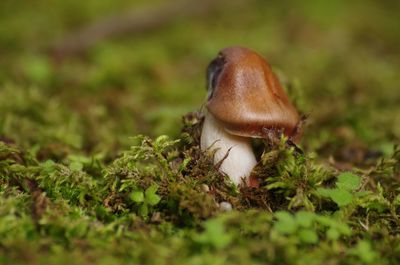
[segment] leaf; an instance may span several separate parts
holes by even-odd
[[[298,224],[303,227],[307,228],[311,226],[314,220],[315,216],[315,214],[311,212],[304,211],[300,211],[296,213],[296,220],[297,224]]]
[[[343,172],[345,173],[341,173],[338,177],[337,176],[338,180],[336,183],[336,187],[337,185],[338,189],[344,189],[342,190],[352,191],[358,188],[361,182],[361,178],[360,177],[349,172]]]
[[[147,204],[143,203],[145,204],[141,204],[139,208],[139,212],[140,216],[145,217],[149,216],[148,215],[148,208]]]
[[[331,217],[322,215],[316,215],[316,218],[317,222],[325,226],[330,227],[335,225],[336,221],[336,220]]]
[[[310,229],[301,229],[298,234],[299,238],[303,243],[310,244],[314,244],[318,243],[319,239],[317,234],[314,230]]]
[[[331,189],[322,188],[318,188],[316,191],[317,194],[324,197],[330,197],[330,196],[331,192],[330,194]]]
[[[379,254],[375,251],[372,249],[370,241],[362,240],[358,242],[356,247],[348,252],[351,254],[358,256],[365,264],[373,264],[376,259],[378,258]]]
[[[158,204],[160,202],[161,198],[159,195],[155,194],[150,194],[152,195],[146,196],[146,201],[149,205],[153,206]]]
[[[278,211],[280,212],[275,213],[275,215],[277,219],[276,223],[274,225],[274,229],[276,229],[279,233],[284,234],[293,234],[297,229],[297,224],[295,221],[295,220],[292,215],[288,212],[282,211]]]
[[[144,202],[144,193],[142,191],[138,190],[133,192],[130,194],[130,197],[134,202],[139,203]]]
[[[152,185],[146,189],[145,193],[146,197],[152,194],[155,194],[158,189],[158,185]]]
[[[222,249],[229,245],[232,241],[232,236],[228,233],[225,230],[223,220],[219,219],[211,219],[207,221],[204,224],[205,231],[201,234],[194,237],[195,241],[204,245],[209,245],[215,248],[216,249]]]
[[[352,231],[351,232],[351,228],[345,223],[337,222],[336,225],[336,227],[340,234],[346,236],[350,236]]]
[[[157,205],[161,199],[161,197],[160,196],[156,194],[158,187],[157,185],[153,185],[146,189],[145,193],[145,197],[146,203],[147,203],[152,206]]]
[[[346,206],[352,202],[354,197],[349,191],[337,189],[333,189],[332,191],[331,189],[330,195],[331,199],[340,207]]]
[[[335,228],[332,228],[332,227],[328,229],[326,233],[328,239],[332,240],[333,241],[337,240],[338,238],[339,240],[340,235],[339,231]]]
[[[360,192],[356,192],[353,194],[357,197],[364,197],[372,194],[372,192],[370,191],[358,191]]]
[[[353,194],[346,190],[342,189],[331,189],[319,188],[318,190],[317,188],[317,193],[322,196],[328,197],[330,198],[340,207],[346,206],[352,202],[354,198]]]

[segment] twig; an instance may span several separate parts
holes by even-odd
[[[180,0],[174,2],[155,7],[140,9],[135,9],[122,13],[112,15],[108,17],[99,19],[91,24],[56,41],[50,48],[50,53],[59,58],[78,54],[83,52],[93,45],[103,40],[123,35],[127,35],[131,36],[140,33],[149,31],[165,25],[179,18],[191,17],[209,12],[228,3],[227,0],[205,0],[201,1],[195,0]],[[237,1],[230,1],[229,4],[233,2],[239,2]]]

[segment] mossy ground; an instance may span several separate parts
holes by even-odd
[[[150,5],[144,1],[60,1],[2,1],[0,10],[0,263],[7,264],[360,264],[400,264],[400,150],[398,146],[400,135],[400,34],[398,19],[399,1],[313,1],[306,3],[283,1],[274,4],[255,0],[229,5],[201,16],[178,18],[156,30],[99,43],[83,54],[58,61],[48,55],[47,48],[57,39],[97,18],[129,8]],[[260,162],[254,172],[262,184],[260,188],[235,187],[211,165],[211,154],[200,152],[198,142],[201,117],[198,112],[205,96],[205,67],[221,48],[237,44],[253,48],[268,58],[297,107],[308,116],[300,146],[304,154],[286,146],[283,139],[274,146],[259,141]],[[222,211],[220,202],[230,202],[234,211]]]

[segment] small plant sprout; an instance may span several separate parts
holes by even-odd
[[[144,191],[139,189],[132,192],[130,195],[131,200],[137,204],[138,206],[138,212],[143,218],[147,218],[149,213],[149,207],[151,207],[157,205],[160,201],[161,200],[160,196],[156,194],[158,187],[157,185],[152,185]]]
[[[267,138],[270,131],[281,132],[288,137],[294,137],[297,133],[297,126],[300,120],[299,114],[288,98],[266,60],[252,50],[240,47],[231,47],[222,50],[219,54],[208,66],[207,73],[208,94],[207,98],[204,123],[201,136],[201,150],[214,150],[214,164],[220,164],[219,170],[228,175],[235,184],[240,184],[243,178],[249,184],[251,184],[249,176],[253,168],[257,163],[251,144],[251,138]]]

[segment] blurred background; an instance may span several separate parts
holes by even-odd
[[[117,152],[130,145],[130,137],[138,134],[179,136],[182,116],[186,113],[200,109],[205,97],[205,68],[219,50],[227,46],[240,45],[256,50],[267,58],[300,111],[308,115],[302,146],[326,158],[333,153],[338,160],[360,159],[375,153],[388,154],[400,136],[400,42],[399,1],[339,1],[266,1],[262,0],[202,1],[86,0],[52,1],[48,0],[24,1],[2,0],[0,6],[0,136],[3,141],[14,142],[34,152],[39,159],[57,159],[70,152],[82,152],[90,154]]]

